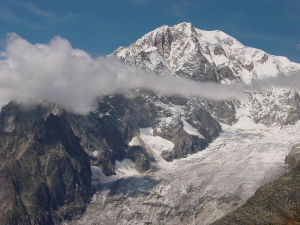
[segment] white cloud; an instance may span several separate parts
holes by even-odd
[[[217,99],[233,98],[236,94],[236,90],[231,90],[227,87],[211,83],[203,84],[180,78],[176,78],[172,75],[160,76],[140,71],[125,65],[115,58],[109,57],[105,57],[93,58],[85,52],[77,49],[73,49],[68,41],[59,37],[53,38],[49,44],[32,44],[25,40],[15,34],[10,34],[7,43],[6,50],[0,62],[0,93],[2,104],[12,100],[24,104],[37,104],[47,101],[56,103],[67,109],[80,113],[86,113],[94,108],[96,97],[117,93],[123,93],[133,88],[146,88],[167,95],[175,94],[188,96],[193,95],[201,96],[206,98]]]
[[[15,34],[10,34],[7,41],[6,50],[0,54],[0,102],[2,105],[12,101],[27,105],[39,104],[45,102],[52,102],[74,112],[84,114],[94,109],[97,97],[118,93],[125,93],[134,88],[143,88],[158,92],[163,95],[171,95],[194,96],[216,100],[223,100],[239,98],[243,96],[245,90],[253,90],[260,89],[274,85],[288,87],[299,88],[300,84],[299,73],[289,77],[285,76],[281,76],[260,82],[247,87],[240,85],[223,85],[215,83],[201,83],[177,77],[171,74],[160,76],[138,70],[123,64],[118,59],[111,57],[105,57],[93,58],[84,51],[77,49],[73,49],[69,42],[65,39],[58,37],[53,38],[48,44],[32,44]]]

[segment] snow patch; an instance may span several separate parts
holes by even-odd
[[[97,157],[99,155],[99,151],[93,151],[92,153],[94,157]]]
[[[116,167],[116,176],[123,177],[121,178],[126,177],[138,175],[141,174],[135,169],[135,165],[134,162],[129,159],[126,159],[126,158],[122,160],[124,161],[120,161],[116,160],[115,169]]]
[[[200,138],[204,138],[198,131],[198,130],[191,126],[186,120],[182,118],[181,120],[182,120],[184,126],[183,127],[183,128],[188,134],[200,137]]]
[[[141,138],[140,140],[139,136],[136,136],[132,138],[132,139],[128,144],[128,146],[140,146],[141,144]]]
[[[91,167],[92,171],[92,184],[95,185],[106,183],[109,183],[116,180],[123,178],[140,175],[140,173],[136,170],[134,162],[133,163],[130,159],[126,159],[126,158],[121,161],[116,160],[115,165],[115,169],[116,175],[108,176],[104,175],[104,174],[100,168],[96,166],[93,166]]]
[[[163,151],[172,151],[174,147],[174,144],[170,141],[158,136],[154,136],[153,133],[153,129],[150,127],[146,128],[141,128],[140,131],[140,137],[144,143],[145,147],[145,148],[149,153],[153,155],[153,156],[159,164],[163,164],[167,163],[162,157],[161,155]]]
[[[250,129],[248,130],[253,129],[259,130],[261,129],[265,129],[266,127],[266,126],[260,123],[255,123],[250,117],[246,116],[241,116],[238,121],[238,122],[232,125],[232,128],[237,129],[241,129],[245,130]]]

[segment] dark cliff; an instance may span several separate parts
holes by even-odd
[[[88,156],[81,146],[78,137],[75,136],[68,122],[63,114],[58,116],[48,112],[40,106],[29,110],[22,110],[14,104],[10,104],[2,110],[0,121],[0,158],[1,162],[0,173],[0,218],[1,224],[13,225],[54,224],[62,219],[68,219],[83,211],[91,196],[91,170]]]

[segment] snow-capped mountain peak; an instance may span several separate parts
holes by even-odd
[[[184,22],[173,26],[162,26],[146,34],[128,47],[122,47],[117,49],[113,54],[131,64],[146,70],[160,73],[171,72],[191,79],[204,81],[231,82],[241,81],[248,83],[255,79],[259,79],[270,76],[274,76],[281,71],[286,73],[300,69],[300,65],[296,63],[290,62],[287,58],[271,55],[261,50],[245,46],[234,38],[219,30],[208,31],[194,28],[191,23]]]

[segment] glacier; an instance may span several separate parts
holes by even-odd
[[[138,92],[162,112],[154,125],[139,128],[139,133],[129,141],[128,146],[141,146],[154,158],[153,167],[145,173],[124,173],[106,177],[97,167],[93,171],[95,193],[86,211],[81,218],[71,221],[64,221],[64,225],[108,225],[112,224],[129,225],[156,224],[187,224],[208,225],[243,204],[262,185],[275,179],[286,172],[285,158],[292,146],[300,142],[300,97],[296,90],[275,88],[270,91],[247,92],[247,98],[239,101],[216,103],[193,97],[185,99],[182,104],[180,99],[173,102],[167,102],[157,97],[149,97],[143,92]],[[182,23],[172,26],[162,26],[146,34],[128,47],[121,47],[111,54],[117,56],[126,63],[144,70],[160,74],[171,73],[197,81],[213,81],[221,83],[250,83],[257,80],[275,76],[280,72],[287,73],[300,70],[300,65],[280,56],[273,56],[261,50],[245,46],[234,38],[221,31],[207,31],[195,28],[189,23]],[[185,135],[194,136],[201,140],[206,136],[202,128],[208,126],[193,116],[198,109],[205,109],[222,127],[222,132],[214,139],[208,141],[209,145],[203,150],[183,158],[176,158],[172,161],[166,161],[162,156],[163,151],[173,151],[174,143],[163,136],[164,130],[183,129]],[[134,170],[133,164],[129,163],[131,171]]]
[[[288,125],[281,127],[267,127],[262,124],[256,124],[249,117],[241,116],[238,122],[231,126],[223,124],[223,131],[219,137],[203,151],[188,156],[188,157],[170,162],[159,163],[159,169],[130,177],[126,176],[118,177],[121,181],[113,181],[102,187],[95,194],[84,216],[78,220],[67,224],[81,225],[86,224],[121,224],[125,225],[134,224],[179,224],[195,224],[204,225],[209,224],[242,204],[263,184],[272,180],[285,172],[286,168],[284,160],[290,149],[294,144],[299,143],[300,121],[295,125]],[[143,140],[158,151],[165,148],[162,140],[148,137]]]

